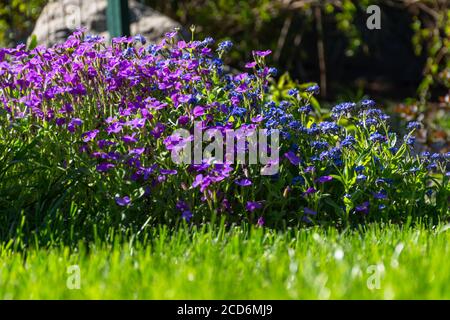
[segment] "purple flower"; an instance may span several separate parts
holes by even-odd
[[[284,154],[284,155],[291,163],[291,164],[295,165],[299,165],[300,163],[300,159],[294,152],[290,151]]]
[[[381,190],[381,191],[374,193],[373,194],[374,198],[379,200],[386,199],[387,199],[387,192],[385,190]]]
[[[165,129],[165,125],[158,122],[153,130],[151,130],[151,134],[157,139],[161,136]]]
[[[177,174],[177,170],[176,170],[160,169],[160,173],[164,175],[175,175]]]
[[[138,141],[135,137],[135,133],[131,134],[133,135],[126,135],[121,138],[125,143],[134,143]]]
[[[302,194],[304,197],[309,195],[312,194],[316,193],[318,191],[315,188],[311,187],[310,187]]]
[[[200,106],[196,106],[193,110],[193,113],[194,117],[198,117],[204,115],[205,111],[204,113],[204,108]]]
[[[257,221],[257,225],[260,227],[264,226],[265,222],[264,218],[261,216],[260,216]]]
[[[189,117],[184,115],[182,117],[181,115],[178,119],[178,124],[183,125],[183,126],[187,124],[189,121]]]
[[[139,148],[131,149],[128,154],[131,155],[141,155],[145,150],[144,146],[143,148]]]
[[[122,128],[122,125],[120,123],[114,122],[116,123],[112,123],[106,130],[108,134],[109,135],[113,133],[117,133],[121,132]]]
[[[250,62],[245,64],[245,68],[250,69],[254,68],[256,66],[256,62]]]
[[[91,141],[91,140],[95,139],[96,136],[99,132],[100,131],[96,129],[96,130],[89,131],[82,134],[83,140],[85,142]]]
[[[328,182],[334,179],[333,178],[333,177],[328,175],[327,176],[323,176],[318,178],[317,181],[317,182],[322,183]]]
[[[304,213],[308,215],[317,215],[317,212],[309,208],[305,207],[304,208]]]
[[[105,163],[98,164],[96,167],[96,170],[99,172],[105,172],[115,167],[115,165],[114,164],[105,162]]]
[[[245,179],[237,180],[234,182],[240,186],[244,187],[252,185],[252,181],[248,179],[244,178]]]
[[[193,215],[188,205],[185,201],[181,200],[180,200],[176,203],[176,207],[182,214],[182,218],[188,221],[192,218]]]
[[[127,196],[121,197],[123,198],[116,196],[115,199],[116,203],[120,206],[127,206],[129,205],[131,201],[129,197]]]
[[[369,212],[369,203],[370,205],[369,201],[367,201],[358,206],[357,205],[355,209],[358,213],[359,212],[366,214]]]
[[[262,207],[263,206],[261,201],[248,201],[246,205],[246,209],[248,212],[252,212],[258,209],[261,209]]]
[[[313,173],[315,170],[315,166],[309,166],[305,168],[304,172],[307,173]]]
[[[270,50],[266,50],[264,51],[253,51],[253,53],[255,56],[264,57],[270,54],[271,54],[272,51]]]
[[[200,186],[200,190],[201,192],[205,191],[207,187],[211,184],[212,181],[211,180],[208,176],[204,177],[202,174],[198,174],[195,178],[195,179],[192,185],[193,188]]]
[[[264,117],[262,115],[258,115],[258,116],[251,118],[251,121],[254,123],[258,123],[264,120]]]
[[[83,121],[81,119],[77,118],[72,118],[74,119],[71,119],[70,123],[69,123],[67,128],[69,132],[74,133],[77,126],[78,126],[82,125]]]
[[[193,215],[191,211],[190,210],[186,210],[182,212],[182,218],[186,220],[188,222],[189,222]]]

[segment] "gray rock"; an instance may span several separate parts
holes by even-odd
[[[36,23],[32,34],[36,35],[38,43],[43,45],[50,46],[54,44],[64,42],[71,33],[81,26],[87,28],[87,32],[93,34],[98,34],[108,38],[106,10],[107,6],[107,0],[53,0],[46,5]],[[141,34],[151,42],[155,42],[161,39],[166,32],[171,31],[175,28],[180,28],[180,25],[175,21],[148,7],[134,0],[129,0],[130,18],[130,30],[132,35]]]

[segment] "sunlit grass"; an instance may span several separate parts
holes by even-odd
[[[59,299],[85,298],[132,299],[342,299],[389,299],[450,298],[450,231],[443,226],[431,229],[420,226],[403,229],[399,226],[373,225],[363,232],[355,231],[339,232],[334,229],[316,229],[279,232],[260,229],[235,228],[225,232],[223,228],[188,230],[182,227],[176,231],[169,231],[165,228],[153,229],[139,241],[112,240],[107,244],[101,241],[86,246],[81,244],[75,249],[60,247],[48,249],[38,248],[17,251],[4,245],[0,251],[0,299],[26,299],[30,298]],[[66,282],[72,283],[74,273],[68,273],[68,266],[78,265],[80,272],[80,290],[69,290]]]

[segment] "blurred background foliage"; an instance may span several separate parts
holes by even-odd
[[[26,42],[28,37],[32,31],[35,23],[43,7],[49,1],[45,0],[1,0],[0,7],[0,46],[10,46],[22,42]]]
[[[316,81],[321,85],[323,103],[362,99],[367,94],[387,105],[402,118],[407,120],[416,119],[426,122],[428,130],[422,131],[422,140],[430,144],[448,145],[450,129],[450,1],[446,0],[215,0],[139,0],[179,22],[188,29],[190,25],[195,25],[198,38],[212,36],[218,41],[228,39],[234,42],[235,48],[225,62],[232,67],[241,69],[247,60],[251,60],[251,50],[271,48],[273,52],[270,63],[281,71],[287,71],[292,82],[288,84]],[[0,43],[3,47],[25,41],[46,0],[2,0],[0,7]],[[381,9],[381,30],[369,30],[365,24],[369,14],[365,11],[369,5],[378,5]]]

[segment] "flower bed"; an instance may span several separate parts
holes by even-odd
[[[95,206],[97,212],[117,212],[134,214],[157,222],[186,221],[193,223],[224,217],[229,222],[248,222],[261,225],[308,224],[329,224],[346,225],[386,219],[401,222],[410,217],[446,217],[449,212],[449,168],[450,154],[416,154],[413,149],[415,130],[421,126],[418,122],[408,123],[408,135],[400,137],[389,128],[387,115],[371,100],[341,103],[332,108],[330,120],[320,121],[310,99],[321,90],[317,85],[291,89],[281,103],[273,102],[269,85],[277,70],[267,67],[265,60],[271,51],[253,51],[254,60],[246,64],[246,72],[235,74],[225,72],[221,57],[231,49],[232,43],[228,41],[220,43],[213,49],[214,41],[210,38],[199,41],[176,41],[176,32],[168,34],[161,43],[148,45],[143,37],[113,39],[109,46],[100,37],[86,35],[80,29],[63,44],[50,48],[38,47],[28,51],[23,45],[12,49],[0,49],[0,100],[3,106],[0,116],[3,137],[13,140],[30,140],[45,133],[44,145],[53,145],[47,155],[49,164],[56,172],[76,172],[78,178],[71,178],[71,185],[84,181],[57,205],[68,210],[74,199],[86,199],[85,207]],[[268,149],[269,162],[225,161],[216,155],[202,158],[200,162],[174,163],[172,152],[194,140],[196,125],[204,132],[211,129],[224,134],[234,130],[262,132],[269,138],[275,133],[280,133],[279,145]],[[180,128],[192,134],[186,138],[173,133]],[[275,165],[277,170],[269,175],[261,174],[263,170]],[[240,146],[247,153],[252,146],[251,140]],[[212,141],[202,141],[202,150]],[[231,149],[239,152],[239,144]],[[272,159],[269,154],[280,156]]]

